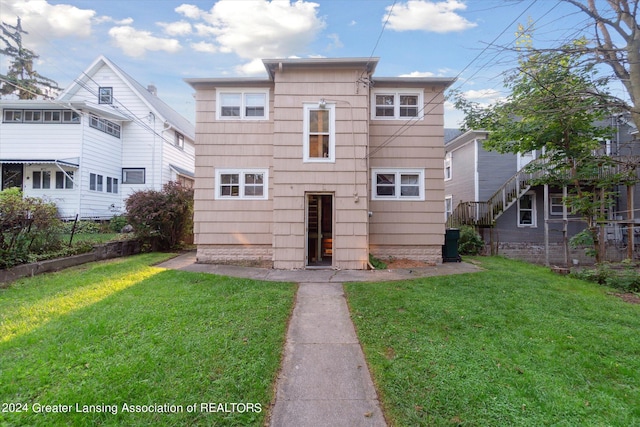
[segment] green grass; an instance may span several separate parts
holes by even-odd
[[[17,281],[9,289],[0,289],[0,404],[25,404],[29,412],[0,412],[0,426],[111,425],[145,426],[166,425],[261,425],[273,396],[273,387],[285,339],[286,323],[292,307],[295,288],[293,284],[261,282],[196,273],[166,270],[152,265],[168,258],[167,254],[147,254],[113,261],[89,264],[62,272]],[[176,405],[185,411],[178,413],[131,413],[121,411],[124,405]],[[261,404],[261,412],[247,411],[246,406],[236,405],[237,412],[205,412],[200,404],[209,403],[228,403],[227,410],[235,403]],[[51,409],[62,409],[62,405],[71,405],[72,413],[34,413],[39,405],[53,405]],[[100,405],[106,412],[76,413],[76,405]],[[188,414],[188,406],[196,404],[196,410]],[[110,413],[112,405],[116,406],[117,414]]]
[[[345,286],[354,321],[386,413],[394,426],[623,426],[640,425],[640,306],[628,304],[608,294],[609,289],[590,283],[556,275],[545,268],[499,258],[477,258],[486,270],[479,273],[421,279],[412,281],[366,284],[349,284]]]

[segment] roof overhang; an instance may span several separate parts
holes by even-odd
[[[194,179],[195,177],[195,173],[182,168],[172,164],[169,164],[171,170],[172,170],[179,175],[189,178]]]
[[[49,110],[64,109],[76,111],[88,112],[107,119],[122,122],[131,121],[131,118],[117,110],[115,106],[103,104],[103,105],[85,101],[71,101],[49,100],[0,100],[0,107],[4,109],[36,109]]]
[[[373,77],[373,84],[374,88],[377,86],[392,86],[415,87],[422,87],[434,85],[443,86],[446,88],[452,85],[457,79],[449,77]]]
[[[254,78],[188,78],[183,80],[196,90],[200,88],[209,87],[232,87],[236,86],[247,87],[261,87],[270,86],[274,83],[271,80],[263,78],[262,79]]]
[[[380,58],[376,57],[366,58],[351,57],[353,58],[292,58],[264,59],[262,60],[271,80],[273,80],[276,72],[281,71],[287,68],[308,68],[321,69],[352,68],[361,69],[368,74],[373,74]]]
[[[0,163],[19,164],[54,164],[67,167],[78,169],[79,167],[79,161],[78,157],[73,159],[0,159]]]

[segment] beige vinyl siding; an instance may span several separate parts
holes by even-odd
[[[195,241],[198,245],[198,259],[206,261],[216,261],[247,258],[270,259],[273,240],[272,221],[273,200],[215,200],[216,182],[216,169],[263,169],[270,170],[273,153],[273,121],[215,121],[216,88],[212,86],[204,90],[198,90],[196,96],[196,106],[197,116],[195,154],[197,179],[195,185],[194,225]],[[268,192],[271,198],[273,177],[269,172]]]
[[[288,223],[305,224],[306,195],[313,193],[333,195],[333,266],[341,268],[364,269],[368,259],[367,224],[367,168],[364,160],[368,136],[367,132],[368,92],[363,86],[356,94],[357,70],[327,70],[297,69],[276,73],[274,119],[276,123],[274,139],[274,208],[273,219],[275,224]],[[303,104],[308,103],[318,103],[322,97],[329,104],[335,103],[335,145],[336,159],[334,163],[303,163]],[[274,268],[304,268],[306,264],[306,242],[305,227],[274,228]]]
[[[441,88],[425,89],[424,95],[425,105],[425,117],[420,120],[371,120],[371,151],[370,166],[373,171],[377,168],[392,169],[424,169],[424,201],[392,200],[372,200],[370,204],[372,215],[370,219],[370,238],[371,252],[380,256],[397,256],[439,262],[445,228],[444,223],[444,179],[443,170],[444,148],[443,112]]]

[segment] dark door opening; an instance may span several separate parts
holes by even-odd
[[[4,163],[2,166],[2,190],[9,188],[16,187],[22,190],[23,188],[23,164],[8,163]]]
[[[307,266],[312,267],[331,267],[333,255],[333,195],[327,194],[309,194],[307,197]]]

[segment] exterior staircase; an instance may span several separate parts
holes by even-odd
[[[529,172],[525,166],[508,180],[486,201],[461,202],[457,205],[448,219],[447,223],[447,227],[452,228],[459,227],[463,225],[469,225],[481,228],[493,227],[497,219],[531,188],[532,181],[542,176],[544,172],[540,171]]]

